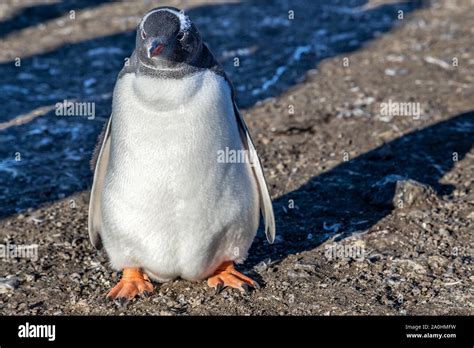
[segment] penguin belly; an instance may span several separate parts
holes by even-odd
[[[229,87],[223,78],[209,71],[204,71],[179,80],[165,80],[128,74],[119,79],[115,87],[112,116],[110,157],[102,195],[102,240],[113,268],[142,267],[150,277],[158,281],[168,281],[178,277],[190,280],[198,280],[210,276],[223,261],[243,262],[255,236],[259,221],[259,203],[258,190],[250,164],[222,162],[222,151],[238,153],[244,149],[239,133]]]

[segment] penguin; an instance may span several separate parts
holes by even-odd
[[[273,208],[261,164],[243,118],[236,104],[234,89],[228,77],[205,43],[195,25],[183,11],[173,7],[158,7],[146,13],[137,27],[135,50],[119,74],[113,91],[112,112],[97,146],[92,164],[94,171],[89,208],[88,227],[91,243],[97,249],[105,248],[112,268],[122,272],[122,278],[105,296],[110,299],[128,301],[139,295],[145,295],[153,291],[152,280],[161,283],[179,278],[193,281],[204,280],[218,292],[227,286],[245,292],[258,287],[256,282],[236,269],[235,265],[244,261],[258,229],[261,212],[265,226],[266,237],[271,245],[275,238],[275,224]],[[227,158],[222,153],[244,154]]]

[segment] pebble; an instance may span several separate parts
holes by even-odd
[[[260,262],[255,266],[254,265],[254,270],[260,273],[268,269],[268,267],[271,261],[272,260],[268,259]]]

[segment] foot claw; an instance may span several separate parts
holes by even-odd
[[[224,286],[222,282],[219,282],[215,287],[215,293],[216,295],[220,293],[223,290]]]
[[[247,284],[245,283],[241,285],[242,292],[246,294],[249,294],[250,292],[250,286]]]
[[[127,298],[123,297],[119,297],[119,298],[114,299],[114,303],[120,307],[126,307],[128,305],[129,301]]]

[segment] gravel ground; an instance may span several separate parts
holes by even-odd
[[[0,73],[7,78],[0,86],[3,111],[0,117],[0,235],[4,245],[37,245],[37,258],[5,257],[0,264],[0,313],[16,315],[45,314],[266,315],[309,315],[426,314],[473,315],[472,258],[474,210],[473,174],[474,162],[474,54],[472,45],[474,13],[472,0],[397,3],[393,1],[274,1],[221,3],[216,1],[186,1],[184,5],[234,82],[247,121],[263,163],[274,203],[278,236],[275,245],[269,245],[260,233],[240,269],[256,279],[263,287],[247,295],[227,289],[217,296],[204,282],[175,281],[158,286],[150,297],[136,299],[123,308],[103,300],[106,293],[120,278],[108,265],[106,253],[93,250],[87,235],[87,207],[91,175],[87,167],[95,139],[110,112],[110,93],[123,60],[133,49],[133,29],[142,14],[157,2],[136,3],[72,1],[65,4],[42,4],[8,1],[1,6]],[[56,118],[53,107],[66,98],[96,102],[95,118]],[[390,101],[419,103],[421,113],[410,116],[383,115],[383,106]],[[295,19],[288,21],[288,10],[295,12]],[[21,67],[14,66],[16,56],[21,58]],[[69,17],[72,8],[76,9],[74,20]],[[182,7],[177,1],[167,3]]]

